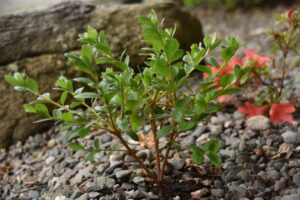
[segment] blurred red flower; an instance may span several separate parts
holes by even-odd
[[[293,118],[292,113],[296,110],[293,104],[286,104],[274,103],[271,108],[269,114],[270,114],[270,118],[273,124],[276,125],[281,124],[285,122],[291,123],[293,122]]]
[[[250,117],[258,115],[264,115],[265,111],[268,107],[267,105],[260,106],[256,106],[249,102],[247,102],[242,106],[238,107],[238,112],[239,112],[243,113],[247,115],[247,117]]]
[[[256,52],[252,50],[246,49],[245,52],[245,56],[243,60],[243,62],[247,62],[245,61],[249,60],[255,63],[256,66],[260,68],[264,66],[266,63],[271,61],[271,58],[260,55]]]

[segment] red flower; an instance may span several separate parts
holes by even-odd
[[[292,15],[295,10],[295,8],[290,8],[287,13],[288,19],[288,21],[291,25],[292,21]]]
[[[270,118],[273,124],[276,125],[281,124],[285,122],[291,123],[293,122],[293,118],[292,113],[296,110],[293,104],[286,104],[274,103],[271,108],[269,114],[270,114]]]
[[[247,60],[249,60],[255,63],[256,66],[261,68],[262,67],[266,64],[266,63],[271,61],[271,58],[260,55],[257,52],[247,49],[245,51],[245,56],[243,60],[244,63]]]
[[[225,66],[220,73],[220,76],[225,75],[229,73],[232,73],[234,71],[234,67],[236,64],[240,66],[242,66],[242,60],[237,57],[238,56],[234,56],[228,63],[229,64]],[[209,65],[206,67],[210,68],[213,74],[218,72],[218,70],[215,66]],[[208,74],[206,73],[204,73],[203,76],[204,79],[208,77]],[[221,66],[223,64],[221,63],[217,63]],[[218,78],[217,80],[219,80]]]
[[[264,111],[269,107],[266,105],[260,106],[256,106],[249,102],[247,102],[242,106],[238,107],[238,112],[239,112],[243,113],[247,115],[247,117],[250,117],[258,115],[262,115],[266,112]]]
[[[217,102],[220,103],[227,103],[231,101],[229,100],[231,100],[229,95],[222,95],[224,96],[220,96],[217,98]]]

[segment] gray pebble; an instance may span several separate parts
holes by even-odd
[[[224,196],[225,193],[223,189],[211,189],[210,191],[213,196],[216,197],[220,198]]]
[[[254,116],[247,119],[246,124],[247,128],[248,128],[254,131],[263,131],[269,129],[271,125],[270,122],[270,121],[267,117],[259,115],[255,116]]]
[[[119,179],[124,180],[128,180],[130,176],[132,173],[132,171],[130,170],[123,170],[116,172],[116,177]]]
[[[288,131],[284,132],[281,136],[282,136],[285,143],[294,144],[299,144],[300,142],[300,134],[292,131]]]
[[[299,172],[293,175],[293,183],[295,183],[299,188],[300,186],[300,172]]]

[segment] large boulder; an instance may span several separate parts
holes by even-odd
[[[200,42],[203,39],[201,25],[193,16],[179,8],[176,4],[169,3],[159,4],[101,5],[89,5],[78,2],[66,2],[58,5],[46,10],[28,13],[18,14],[0,17],[0,94],[0,138],[0,147],[4,147],[18,140],[23,140],[30,135],[40,131],[50,124],[31,124],[37,117],[25,113],[22,109],[22,105],[33,98],[16,91],[3,80],[4,75],[16,71],[24,72],[34,78],[39,82],[41,90],[45,92],[51,88],[58,75],[63,73],[69,75],[74,72],[71,67],[67,66],[63,53],[80,49],[79,43],[77,41],[78,34],[84,32],[89,24],[98,30],[104,30],[107,38],[114,52],[119,56],[125,48],[131,57],[131,65],[141,65],[144,61],[143,57],[138,56],[139,50],[145,45],[141,42],[140,27],[135,19],[139,15],[148,15],[153,8],[156,11],[159,17],[166,19],[165,27],[173,27],[176,23],[176,36],[180,43],[183,49],[188,49],[191,44]]]

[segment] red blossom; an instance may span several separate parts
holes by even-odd
[[[285,122],[291,123],[293,122],[293,118],[292,113],[296,110],[293,104],[288,104],[274,103],[271,108],[269,114],[270,114],[270,118],[273,124],[276,125],[281,124]]]
[[[243,113],[247,115],[247,117],[250,117],[258,115],[264,115],[265,111],[268,107],[267,105],[260,106],[256,106],[249,102],[247,102],[242,106],[238,107],[238,112],[239,112]]]
[[[232,73],[234,70],[234,66],[237,65],[241,66],[243,65],[242,61],[239,57],[235,56],[233,56],[233,57],[223,69],[221,70],[220,75],[221,76],[225,75],[229,73]],[[218,69],[214,66],[210,65],[206,66],[211,69],[212,73],[217,73],[218,71]],[[208,74],[206,73],[204,73],[203,76],[204,79],[208,77]],[[221,66],[223,64],[219,62],[218,64]],[[217,78],[217,80],[220,80],[218,78]],[[215,81],[217,82],[219,81],[217,81]]]
[[[261,68],[262,67],[266,64],[266,63],[271,61],[271,58],[260,55],[257,52],[247,49],[245,51],[245,56],[243,60],[243,62],[247,61],[248,60],[255,63],[256,66]]]
[[[291,8],[287,11],[288,21],[291,25],[292,21],[292,15],[295,10],[295,8]]]
[[[229,95],[222,95],[224,96],[220,96],[217,98],[217,102],[220,103],[226,103],[230,102],[231,99]]]

